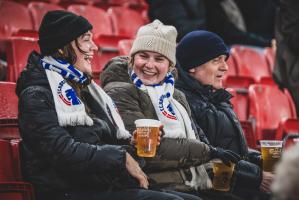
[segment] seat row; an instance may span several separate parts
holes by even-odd
[[[67,10],[86,17],[94,27],[93,31],[96,38],[100,35],[113,35],[133,38],[140,26],[146,23],[146,14],[137,11],[126,7],[116,6],[111,7],[106,10],[90,5],[70,4],[66,9]],[[28,30],[37,31],[40,25],[42,19],[45,13],[50,10],[64,10],[65,8],[55,4],[40,2],[31,2],[26,6],[22,4],[10,1],[0,0],[0,9],[2,16],[0,19],[0,40],[7,39],[21,30]]]

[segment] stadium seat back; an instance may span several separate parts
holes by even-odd
[[[1,15],[0,20],[0,39],[7,39],[15,32],[19,31],[21,29],[33,30],[33,26],[31,18],[28,9],[23,5],[12,1],[8,1],[0,0],[0,11]]]
[[[143,25],[144,25],[144,21],[142,17],[142,14],[134,10],[128,8],[122,7],[110,7],[107,12],[108,12],[109,16],[111,17],[115,35],[124,36],[131,38],[134,38],[139,28]]]
[[[275,132],[279,125],[281,121],[288,118],[292,118],[296,117],[293,112],[288,98],[279,88],[271,85],[253,84],[249,87],[249,103],[250,101],[249,112],[250,118],[255,120],[256,133],[259,139],[275,139]]]
[[[133,40],[129,39],[125,40],[120,40],[118,44],[119,54],[122,55],[129,55],[131,48],[133,44]]]
[[[55,10],[62,10],[64,9],[60,6],[56,4],[52,4],[44,2],[31,2],[28,4],[28,8],[30,13],[32,17],[33,22],[34,30],[38,31],[40,25],[43,17],[48,11]]]
[[[254,82],[259,82],[262,77],[270,77],[271,75],[270,71],[268,67],[268,64],[262,52],[258,52],[257,50],[244,46],[233,46],[231,52],[236,62],[237,72],[239,76],[247,76],[251,77],[256,81]]]
[[[31,52],[31,51],[35,50],[39,53],[39,47],[36,38],[18,37],[13,37],[8,41],[7,56],[8,69],[7,72],[8,81],[16,82],[17,78],[18,78],[21,71],[23,70],[27,63],[28,57]]]
[[[67,10],[83,16],[87,18],[89,22],[93,25],[93,30],[94,36],[95,38],[99,36],[100,35],[112,35],[112,26],[111,21],[108,15],[103,9],[88,5],[70,5],[67,9]]]
[[[11,82],[0,82],[0,119],[17,119],[18,115],[18,98],[15,93],[15,90],[16,84]]]

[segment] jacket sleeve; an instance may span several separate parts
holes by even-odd
[[[152,165],[156,165],[160,168],[165,164],[165,166],[170,167],[186,166],[186,167],[195,165],[202,164],[210,160],[210,150],[209,146],[204,143],[197,140],[182,138],[167,138],[163,137],[160,145],[158,149],[158,155],[153,159],[148,159],[148,163],[151,163],[152,167],[155,167]],[[124,87],[115,87],[115,88],[107,90],[106,91],[111,97],[114,101],[124,121],[126,127],[131,131],[135,129],[134,120],[142,118],[149,118],[146,113],[147,111],[141,109],[139,100],[138,99],[138,95]],[[162,166],[161,163],[164,163]],[[150,105],[146,105],[149,107]]]
[[[120,171],[125,170],[125,151],[121,146],[107,145],[94,145],[77,141],[73,139],[69,132],[58,124],[58,120],[53,100],[52,93],[47,89],[40,87],[32,87],[27,89],[20,95],[19,102],[19,122],[22,138],[25,144],[36,154],[40,157],[47,160],[53,167],[59,170],[63,169],[68,171],[98,173],[110,171]]]

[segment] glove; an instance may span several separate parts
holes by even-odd
[[[234,152],[230,150],[227,150],[217,147],[216,148],[211,146],[210,145],[211,159],[218,158],[225,164],[228,166],[230,166],[230,162],[236,163],[241,159],[239,155]]]

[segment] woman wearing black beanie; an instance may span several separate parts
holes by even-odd
[[[92,79],[91,61],[97,48],[92,39],[93,35],[91,31],[92,26],[85,18],[66,11],[50,11],[43,18],[39,31],[39,43],[41,55],[34,51],[29,56],[27,65],[18,80],[16,92],[19,97],[19,126],[22,139],[22,169],[24,178],[33,184],[36,192],[37,199],[46,200],[54,200],[72,199],[76,200],[133,199],[165,199],[183,200],[181,197],[171,194],[147,190],[149,184],[146,176],[138,164],[131,155],[130,148],[126,146],[114,145],[120,139],[129,140],[130,136],[111,99]]]

